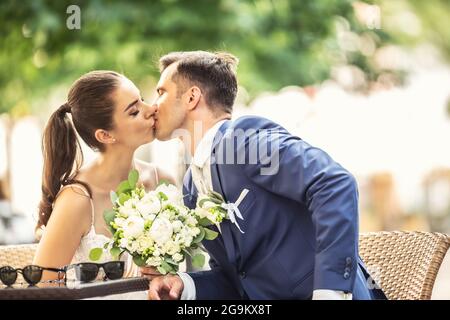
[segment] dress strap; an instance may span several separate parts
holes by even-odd
[[[160,184],[159,183],[159,179],[157,170],[157,166],[156,165],[152,166],[154,167],[155,175],[156,185]]]
[[[82,191],[84,195],[88,197],[90,202],[91,208],[91,227],[95,226],[94,225],[94,207],[93,200],[89,194],[85,187],[79,184],[69,184],[61,187],[56,197],[57,198],[61,192],[65,189],[70,187],[74,187]]]

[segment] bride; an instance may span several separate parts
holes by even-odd
[[[57,109],[51,116],[44,132],[43,143],[44,166],[42,188],[42,199],[39,206],[39,217],[36,229],[40,241],[32,264],[50,268],[58,268],[70,264],[89,261],[89,253],[92,248],[103,246],[112,236],[103,218],[103,210],[111,208],[110,191],[115,190],[121,181],[126,180],[131,169],[138,169],[140,180],[148,191],[154,189],[161,179],[174,183],[173,177],[151,164],[133,158],[135,150],[140,146],[154,140],[155,107],[145,103],[135,85],[124,76],[112,71],[93,71],[84,75],[73,84],[68,95],[68,101]],[[82,154],[76,132],[89,147],[99,152],[99,156],[91,164],[83,166]],[[125,276],[137,276],[139,271],[127,258]],[[57,279],[57,274],[44,271],[43,280]],[[113,260],[106,249],[100,262]]]

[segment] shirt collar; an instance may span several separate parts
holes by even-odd
[[[208,130],[203,137],[199,143],[197,147],[193,158],[193,162],[197,167],[202,168],[210,157],[211,156],[212,146],[215,137],[222,124],[228,120],[221,120]]]

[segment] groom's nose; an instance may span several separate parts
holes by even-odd
[[[155,114],[157,110],[156,105],[152,104],[154,105],[147,104],[146,107],[145,114],[146,118],[149,118]]]

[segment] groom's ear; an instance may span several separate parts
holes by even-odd
[[[116,142],[116,140],[108,131],[101,129],[97,129],[95,132],[95,137],[98,142],[105,144],[111,144]]]
[[[201,98],[202,93],[201,92],[200,88],[196,86],[194,86],[192,87],[186,91],[186,98],[189,111],[190,110],[192,110],[196,108]]]

